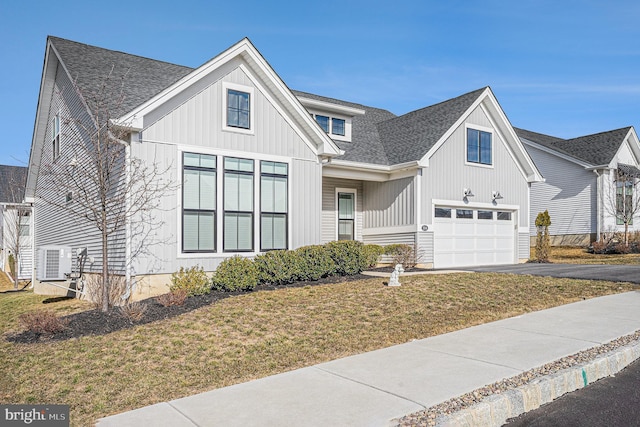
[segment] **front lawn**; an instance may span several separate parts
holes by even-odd
[[[71,424],[81,426],[92,425],[97,418],[342,357],[448,332],[470,326],[584,299],[635,289],[631,284],[484,273],[410,276],[401,277],[402,287],[385,287],[382,283],[388,279],[376,278],[331,284],[249,293],[224,299],[177,317],[97,336],[88,336],[62,341],[46,341],[34,344],[17,344],[1,340],[0,345],[0,401],[7,403],[54,403],[71,405]],[[19,314],[42,306],[43,297],[23,292],[0,295],[0,332],[17,332]],[[44,306],[61,314],[75,312],[89,306],[85,303],[69,299]]]
[[[551,247],[550,256],[550,261],[556,263],[585,264],[640,264],[640,254],[593,254],[588,252],[586,248],[578,247]],[[535,259],[535,248],[531,247],[531,259]]]

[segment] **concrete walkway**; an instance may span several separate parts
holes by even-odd
[[[449,399],[583,350],[602,344],[640,329],[640,290],[583,301],[474,327],[338,360],[143,408],[101,419],[98,427],[176,426],[389,426],[392,420],[429,407]]]

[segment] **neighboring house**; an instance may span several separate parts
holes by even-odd
[[[87,103],[79,93],[92,93],[112,69],[114,75],[127,73],[123,83],[125,102],[117,112],[117,123],[131,131],[126,147],[128,155],[169,168],[166,177],[176,181],[178,187],[161,199],[157,214],[163,223],[151,256],[139,256],[128,269],[138,297],[164,291],[171,272],[197,264],[212,272],[223,259],[235,255],[250,257],[272,249],[289,249],[341,239],[353,239],[376,244],[406,243],[414,246],[420,264],[436,268],[490,264],[516,263],[529,258],[529,193],[531,185],[542,178],[488,86],[399,117],[385,110],[290,90],[247,38],[195,69],[188,68],[49,36],[47,46],[30,161],[27,196],[36,202],[36,249],[59,248],[70,254],[87,247],[90,259],[99,259],[100,245],[95,233],[86,231],[42,200],[41,169],[52,161],[65,165],[76,161],[65,147],[64,117],[88,114]],[[123,266],[136,237],[124,233],[112,242],[113,264]],[[36,291],[49,291],[42,271],[46,266],[45,255],[36,271]]]
[[[17,275],[20,280],[30,280],[32,273],[33,248],[32,241],[32,214],[31,206],[23,201],[28,168],[16,166],[0,165],[0,270],[10,273],[14,267],[9,264],[10,254],[18,258],[18,264]]]
[[[624,231],[624,225],[620,218],[616,218],[616,211],[624,206],[622,198],[637,197],[637,193],[623,195],[623,191],[629,193],[629,188],[617,177],[622,176],[632,179],[640,178],[640,144],[633,126],[620,129],[566,140],[521,129],[515,130],[546,181],[533,183],[531,189],[531,227],[532,245],[536,236],[535,219],[538,213],[548,209],[552,223],[549,230],[554,245],[585,245],[597,239],[604,233],[619,232]],[[631,231],[640,229],[640,217],[629,226]]]

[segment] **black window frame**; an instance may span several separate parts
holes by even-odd
[[[336,204],[337,203],[336,209],[337,211],[337,240],[356,240],[356,224],[355,222],[357,214],[356,201],[356,191],[339,191],[337,194]],[[340,213],[340,194],[351,195],[353,200],[353,218],[341,218]],[[352,237],[349,239],[340,239],[340,225],[341,221],[346,221],[351,222]]]
[[[251,93],[237,89],[227,88],[226,116],[226,123],[227,127],[250,130],[252,125],[251,120]],[[247,99],[247,109],[245,110],[237,106],[230,106],[230,95],[231,93],[239,95],[246,95]],[[247,126],[241,126],[239,118],[242,112],[246,112],[247,118]],[[231,124],[231,117],[235,117],[238,124]]]
[[[274,250],[287,250],[288,248],[289,232],[288,234],[289,216],[288,208],[289,198],[289,164],[282,162],[268,161],[262,160],[260,163],[260,183],[261,187],[260,202],[260,250],[263,252]],[[263,208],[262,189],[263,181],[263,177],[272,178],[286,178],[286,212],[270,211],[264,211]],[[283,215],[285,219],[285,246],[282,248],[265,248],[263,238],[263,217],[282,217]],[[268,163],[280,164],[286,166],[286,174],[271,173],[263,172],[263,164]]]
[[[469,127],[467,128],[466,141],[466,162],[488,166],[493,166],[493,133]],[[489,155],[489,159],[483,162],[483,155],[482,157],[483,147],[483,135],[488,135]],[[474,142],[474,147],[471,146],[471,142]]]
[[[452,218],[452,208],[438,207],[437,206],[434,210],[434,217],[437,218]],[[443,215],[446,211],[447,215]]]
[[[330,132],[331,122],[331,117],[323,115],[317,114],[315,116],[315,120],[324,132],[328,134]],[[321,123],[318,119],[326,119],[326,124]]]
[[[182,208],[181,241],[181,249],[182,253],[217,253],[217,190],[218,179],[217,162],[217,156],[214,155],[190,152],[183,152],[182,159],[182,178],[183,182],[182,191]],[[216,196],[214,202],[214,209],[201,209],[185,208],[185,190],[184,186],[186,170],[211,172],[212,170],[215,174],[214,185]],[[185,214],[203,214],[212,215],[213,219],[213,249],[192,249],[185,250],[184,246],[185,240],[184,235],[185,231],[184,227],[185,223]],[[193,155],[213,157],[215,167],[208,167],[188,165],[185,164],[185,155]],[[198,233],[198,239],[200,239],[200,233]],[[200,248],[200,244],[198,242],[198,247]]]
[[[331,134],[339,136],[345,136],[346,130],[346,120],[344,119],[332,117],[331,120]],[[335,123],[337,122],[341,122],[341,127],[342,131],[341,133],[336,131],[336,128]]]
[[[223,204],[222,208],[223,214],[223,253],[231,253],[254,252],[255,246],[255,184],[255,166],[256,160],[254,159],[231,156],[223,157],[223,176],[222,180],[223,184]],[[226,177],[228,173],[238,175],[251,176],[252,180],[252,189],[251,193],[252,207],[251,211],[232,210],[228,210],[225,208],[226,188]],[[234,215],[249,214],[251,218],[251,235],[250,237],[251,245],[250,249],[228,249],[225,236],[226,234],[226,218],[227,214]],[[252,161],[252,171],[244,171],[231,169],[227,169],[225,161],[229,159],[246,160]]]

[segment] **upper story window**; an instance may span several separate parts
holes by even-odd
[[[227,82],[222,83],[223,92],[222,101],[223,121],[222,126],[223,130],[248,134],[254,134],[254,91],[253,87],[240,85]]]
[[[345,136],[346,120],[339,118],[316,114],[314,116],[316,121],[325,132],[332,135],[341,136]]]
[[[56,114],[52,122],[52,146],[53,160],[55,161],[60,155],[60,115]]]
[[[634,185],[633,178],[619,177],[616,181],[616,225],[623,225],[626,223],[633,226],[633,213],[634,209],[633,201]]]
[[[467,139],[466,160],[470,163],[476,163],[484,165],[492,165],[492,134],[489,132],[471,128],[467,128]]]
[[[246,129],[250,129],[250,95],[251,94],[231,89],[227,89],[227,126]]]

